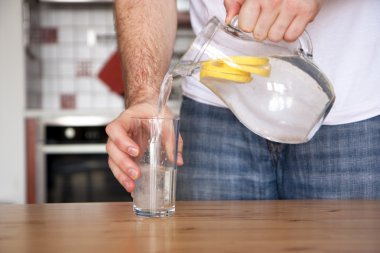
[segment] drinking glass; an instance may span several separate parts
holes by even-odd
[[[179,126],[179,117],[167,118],[154,117],[150,118],[144,118],[130,117],[127,122],[129,131],[128,134],[132,139],[140,148],[139,156],[134,159],[138,165],[142,174],[136,181],[136,185],[135,189],[132,193],[133,201],[133,210],[136,215],[150,217],[159,217],[170,216],[174,214],[175,210],[176,170],[178,146]]]

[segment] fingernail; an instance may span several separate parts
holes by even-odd
[[[182,154],[178,154],[177,161],[177,163],[182,164],[184,163],[183,160]]]
[[[138,154],[138,150],[137,149],[133,147],[129,147],[127,150],[129,154],[133,156],[137,156]]]
[[[263,40],[264,40],[264,36],[260,33],[259,32],[255,32],[254,35],[255,39],[260,41]]]
[[[130,168],[128,171],[129,176],[133,179],[135,180],[137,177],[137,173],[134,169]]]

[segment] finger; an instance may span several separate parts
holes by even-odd
[[[128,176],[132,179],[135,180],[140,177],[141,172],[140,171],[137,164],[126,154],[118,149],[118,148],[112,141],[108,141],[108,142],[106,146],[107,152],[112,160],[122,172]]]
[[[167,121],[162,121],[162,140],[161,140],[165,150],[168,161],[172,164],[172,166],[175,161],[176,144],[176,140],[177,134],[172,123],[173,122],[169,120]]]
[[[291,42],[295,41],[304,31],[309,20],[307,17],[301,16],[296,16],[289,26],[284,35],[284,40]]]
[[[111,170],[114,176],[118,181],[128,192],[132,192],[134,190],[135,186],[135,182],[126,175],[116,164],[111,158],[109,158],[108,163]]]
[[[177,127],[179,126],[175,126],[171,120],[167,121],[162,121],[162,140],[161,140],[163,145],[169,162],[173,165],[174,165],[175,160],[177,160],[176,165],[181,166],[183,165],[182,151],[183,145],[182,137],[178,134],[178,130]],[[175,159],[176,154],[177,155],[177,159]]]
[[[258,18],[255,26],[253,32],[254,38],[260,41],[266,39],[268,35],[270,29],[272,25],[275,21],[279,13],[279,11],[278,7],[262,5],[260,14]]]
[[[175,161],[175,156],[176,154],[177,156],[177,160],[176,164],[177,166],[181,166],[184,164],[183,159],[182,153],[183,147],[183,141],[181,136],[179,134],[178,138],[177,143],[175,143],[175,138],[173,134],[172,137],[171,136],[170,141],[167,141],[164,143],[166,152],[168,157],[168,160],[172,163],[176,162]],[[176,150],[175,151],[175,147],[177,144],[177,153],[175,154]]]
[[[128,129],[125,129],[122,124],[119,120],[115,120],[106,126],[106,132],[109,137],[114,144],[121,150],[126,153],[127,153],[132,156],[137,156],[139,153],[139,148],[137,144],[127,135]]]
[[[244,2],[244,0],[224,0],[224,4],[226,11],[226,18],[225,22],[226,24],[230,24],[231,20],[239,13],[241,6]]]
[[[182,154],[183,152],[183,140],[181,136],[182,135],[179,135],[178,144],[177,164],[178,166],[182,166],[184,163]]]
[[[280,12],[279,16],[277,17],[275,21],[270,28],[268,35],[268,39],[272,41],[277,42],[283,39],[285,34],[285,33],[294,19],[295,18],[295,14],[288,12]]]
[[[238,18],[239,24],[239,28],[243,31],[247,32],[251,32],[255,29],[254,28],[256,25],[260,12],[260,6],[258,2],[256,1],[245,1],[243,5],[241,7],[239,14],[239,20]]]
[[[162,129],[162,142],[164,146],[167,156],[168,160],[173,164],[175,161],[175,152],[177,133],[178,129],[174,126],[173,121],[169,120],[170,121],[161,121],[163,122]],[[169,108],[166,108],[165,113],[165,118],[174,118],[173,114]],[[182,153],[182,145],[181,148],[181,156],[178,156],[178,152],[177,155],[177,165],[181,166],[182,164],[183,166]],[[179,135],[178,143],[180,138],[181,142],[183,140],[182,139]],[[179,150],[179,146],[177,146],[178,151]]]

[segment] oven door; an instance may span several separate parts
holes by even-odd
[[[43,151],[45,158],[45,191],[44,202],[53,203],[82,202],[100,202],[123,201],[132,201],[131,195],[117,182],[108,166],[108,156],[105,150],[105,144],[61,144],[59,145],[45,145]]]
[[[46,118],[40,122],[37,145],[36,188],[37,203],[80,202],[100,202],[123,201],[132,201],[131,194],[124,189],[114,177],[108,165],[108,156],[106,152],[106,143],[108,137],[105,132],[105,128],[110,119],[102,116],[65,116],[53,118]]]

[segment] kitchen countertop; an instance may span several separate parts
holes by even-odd
[[[0,252],[92,252],[182,252],[291,252],[380,252],[380,201],[348,201],[316,200],[314,201],[245,201],[177,202],[176,214],[169,218],[143,218],[133,215],[131,203],[84,203],[62,204],[19,205],[0,205]]]

